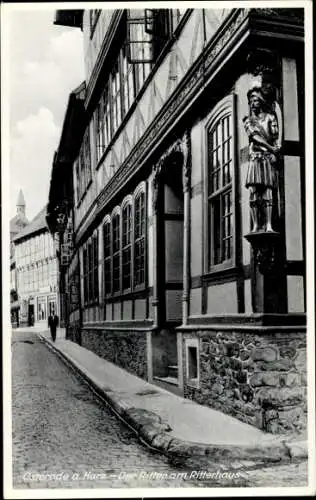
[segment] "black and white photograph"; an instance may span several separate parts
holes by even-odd
[[[272,2],[72,2],[6,3],[1,6],[2,41],[2,242],[4,437],[5,498],[130,498],[186,496],[286,496],[315,494],[315,387],[313,135],[312,47],[313,13],[310,0]]]

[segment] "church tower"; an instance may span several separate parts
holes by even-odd
[[[20,214],[24,215],[25,217],[25,211],[26,207],[23,192],[21,188],[18,197],[16,206],[17,210],[17,215]]]

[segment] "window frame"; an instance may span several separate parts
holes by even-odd
[[[111,288],[112,296],[121,295],[122,291],[122,249],[121,245],[122,241],[121,218],[121,210],[120,205],[114,208],[111,214]],[[119,274],[118,279],[119,285],[118,289],[115,289],[114,284],[114,257],[118,257],[119,267]],[[115,242],[114,239],[113,224],[113,220],[117,217],[119,218],[118,231],[118,248],[114,251],[114,246]]]
[[[236,268],[238,255],[237,256],[238,247],[236,225],[237,218],[238,218],[236,197],[238,186],[238,172],[239,164],[237,152],[237,127],[236,104],[236,94],[232,92],[222,99],[212,110],[210,116],[205,125],[205,162],[204,177],[205,181],[204,198],[204,211],[205,215],[204,232],[206,236],[204,248],[204,274],[210,274],[229,269]],[[214,250],[212,238],[213,230],[212,222],[213,216],[210,207],[210,200],[220,199],[223,194],[230,190],[227,186],[220,188],[215,193],[211,193],[210,186],[210,154],[209,150],[210,146],[209,139],[210,133],[217,122],[229,114],[231,115],[231,152],[232,163],[231,170],[231,204],[232,208],[231,223],[231,257],[218,263],[214,263]]]
[[[122,262],[122,267],[121,271],[122,277],[122,293],[126,293],[131,292],[133,288],[134,264],[133,260],[134,250],[133,232],[134,228],[134,208],[133,199],[131,195],[130,195],[124,199],[121,205],[121,216],[122,238],[121,244]],[[124,283],[124,253],[128,248],[130,251],[130,260],[129,264],[130,270],[130,286],[125,288]],[[124,241],[124,211],[128,208],[126,207],[130,207],[129,228],[129,242],[125,244]]]
[[[133,197],[133,233],[133,275],[132,277],[133,281],[132,285],[134,292],[143,289],[146,285],[146,268],[147,264],[146,245],[147,226],[146,222],[147,218],[147,207],[146,198],[147,200],[146,191],[143,184],[135,190]],[[138,243],[141,239],[143,240],[144,250],[143,260],[144,266],[143,270],[144,276],[142,283],[135,283],[136,273],[136,239]],[[140,196],[144,196],[144,221],[143,223],[144,227],[143,235],[136,238],[136,201]]]
[[[99,245],[99,233],[98,228],[94,233],[91,238],[92,242],[92,254],[93,258],[92,269],[92,288],[93,292],[92,301],[94,303],[98,303],[99,301]]]
[[[112,292],[112,251],[111,253],[112,246],[111,223],[111,218],[108,214],[102,222],[102,239],[103,251],[102,274],[102,282],[103,298],[105,299],[110,296],[111,296]],[[105,254],[105,226],[108,226],[109,230],[108,229],[109,241],[109,255]],[[105,286],[106,282],[105,260],[109,265],[110,272],[109,287],[109,292]]]
[[[128,195],[123,199],[121,204],[116,206],[109,215],[107,213],[102,222],[102,243],[103,247],[102,268],[102,299],[105,305],[109,298],[118,297],[145,290],[147,283],[147,233],[148,229],[147,224],[147,194],[146,183],[142,182],[136,189],[133,194]],[[142,238],[144,242],[144,269],[143,267],[144,281],[140,284],[135,284],[135,220],[135,200],[142,194],[144,198],[144,229]],[[124,288],[123,271],[123,255],[124,251],[129,245],[131,256],[130,269],[130,288]],[[123,213],[127,206],[131,206],[130,217],[130,243],[124,246],[123,235]],[[120,220],[119,229],[119,234],[120,242],[119,246],[114,255],[113,248],[113,220],[115,216],[119,216]],[[120,285],[119,289],[114,290],[114,284],[113,261],[115,255],[119,255],[120,268],[119,269],[119,277]],[[110,256],[105,251],[105,227],[109,228],[110,241],[109,245],[110,251]],[[110,282],[110,286],[108,292],[105,285],[106,281],[106,261],[111,271]]]

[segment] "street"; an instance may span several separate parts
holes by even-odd
[[[270,486],[306,486],[307,461],[278,466],[274,465],[261,469],[257,465],[248,468],[246,463],[235,469],[216,463],[203,464],[194,460],[181,464],[151,450],[140,443],[130,429],[121,422],[91,391],[34,333],[15,331],[12,337],[12,379],[13,487],[18,488],[64,488],[191,487]]]

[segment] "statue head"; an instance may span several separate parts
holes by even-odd
[[[261,109],[265,107],[266,101],[263,95],[262,89],[258,87],[254,87],[248,91],[247,96],[249,105],[251,110],[257,110]]]

